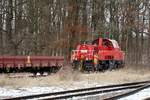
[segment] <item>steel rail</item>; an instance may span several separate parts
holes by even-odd
[[[137,89],[130,91],[126,93],[120,94],[109,98],[103,99],[106,100],[115,100],[123,98],[134,94],[142,90],[150,87],[150,84],[146,84],[146,85],[139,87]]]
[[[117,88],[107,89],[103,90],[91,91],[84,92],[72,94],[67,95],[63,95],[54,97],[48,97],[39,99],[42,100],[51,100],[64,99],[76,97],[88,96],[86,95],[90,96],[88,95],[94,95],[102,93],[106,93],[115,91],[119,91],[129,89],[133,89],[138,88],[144,85],[138,85],[136,86],[125,87]]]
[[[119,84],[104,86],[94,87],[79,89],[71,90],[56,92],[51,93],[39,94],[26,96],[16,97],[5,99],[3,100],[16,100],[27,99],[36,98],[50,96],[56,95],[60,95],[72,93],[79,92],[90,91],[100,89],[112,88],[119,87],[129,86],[136,85],[145,84],[150,83],[150,81],[140,81],[142,82],[137,82],[127,83]],[[106,89],[105,91],[107,91]],[[102,90],[101,91],[102,93]]]

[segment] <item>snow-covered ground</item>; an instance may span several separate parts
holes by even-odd
[[[65,89],[58,87],[38,87],[26,88],[12,89],[1,87],[0,88],[0,99],[1,99],[9,97],[14,97],[23,96],[35,94],[47,93],[51,92],[62,91]]]
[[[64,86],[48,86],[50,87],[42,86],[34,87],[26,88],[28,87],[24,88],[25,87],[14,89],[7,87],[0,87],[0,99],[12,97],[26,96],[27,95],[38,94],[47,93],[61,91],[75,89],[82,88],[80,87],[85,88],[93,86],[101,86],[97,83],[91,83],[83,81],[79,82],[76,82],[71,85],[73,86],[66,86],[68,85]]]
[[[66,71],[55,74],[45,77],[40,77],[34,78],[30,77],[20,78],[10,78],[6,75],[0,75],[0,99],[6,98],[13,97],[25,96],[35,94],[47,93],[60,91],[76,89],[80,88],[84,88],[98,86],[106,85],[123,83],[137,81],[137,80],[140,81],[149,80],[150,76],[149,70],[144,70],[139,72],[134,70],[126,69],[121,69],[123,70],[110,71],[103,73],[97,73],[85,74],[87,73],[70,72]],[[143,90],[136,94],[119,100],[142,100],[145,98],[146,98],[150,97],[150,88]]]
[[[83,81],[84,82],[77,82],[73,84],[73,87],[61,86],[59,88],[59,86],[43,87],[45,86],[41,87],[43,86],[26,88],[21,87],[23,88],[14,89],[7,87],[0,87],[0,99],[11,97],[26,96],[26,95],[37,94],[45,93],[54,92],[67,90],[81,88],[81,87],[79,87],[77,86],[82,86],[82,89],[83,88],[93,86],[100,86],[100,85],[96,83],[90,84],[92,83],[88,83]],[[150,88],[146,89],[145,89],[131,96],[130,96],[119,100],[144,100],[142,99],[150,97]],[[76,84],[77,87],[75,87]]]
[[[137,93],[133,95],[120,99],[121,100],[143,100],[149,97],[150,97],[150,88],[146,88],[148,89],[145,89],[141,91],[140,91]]]

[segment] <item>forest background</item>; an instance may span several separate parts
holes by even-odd
[[[57,56],[61,55],[68,56],[70,55],[72,49],[74,49],[76,45],[85,40],[92,40],[103,33],[110,32],[108,33],[113,34],[113,38],[118,41],[119,45],[126,55],[126,64],[135,65],[148,65],[150,61],[150,0],[0,0],[0,55],[52,55]]]

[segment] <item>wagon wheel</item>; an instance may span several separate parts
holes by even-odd
[[[100,64],[98,64],[97,67],[97,71],[102,71],[103,70],[103,66]]]

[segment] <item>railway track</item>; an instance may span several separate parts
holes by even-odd
[[[128,92],[116,95],[109,98],[104,99],[106,100],[115,100],[120,99],[127,96],[132,95],[142,90],[150,87],[150,84],[146,84],[142,86]]]
[[[127,90],[132,90],[128,92],[123,94],[119,94],[119,95],[107,98],[104,99],[107,100],[108,100],[121,98],[135,93],[143,89],[150,87],[150,81],[141,81],[143,82],[138,82],[128,83],[113,85],[103,86],[95,87],[80,89],[71,90],[63,91],[59,92],[49,93],[34,95],[18,97],[8,98],[3,100],[18,100],[31,99],[48,100],[65,99],[79,97],[77,98],[87,96],[92,96],[100,94],[106,94],[112,92]]]

